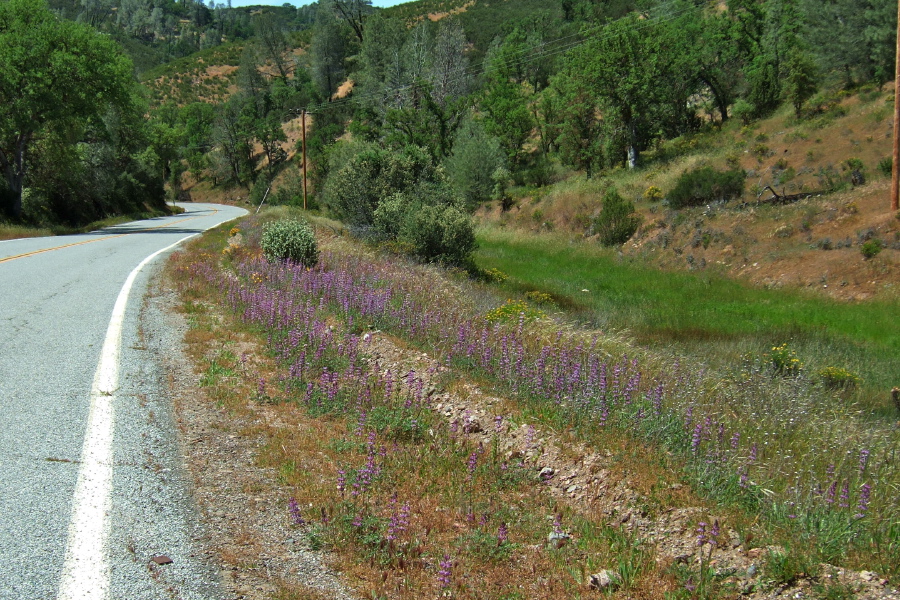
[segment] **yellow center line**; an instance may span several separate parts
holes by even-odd
[[[11,256],[0,259],[0,264],[18,259],[24,258],[47,252],[78,246],[101,241],[105,241],[123,237],[136,233],[140,233],[172,226],[181,223],[198,218],[200,216],[193,216],[170,223],[153,227],[144,228],[140,230],[122,234],[77,242],[60,246],[48,248]],[[214,215],[219,210],[214,210]]]

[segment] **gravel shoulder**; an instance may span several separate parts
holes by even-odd
[[[219,590],[213,597],[229,600],[261,600],[276,597],[280,590],[303,590],[304,595],[295,597],[345,599],[354,598],[327,566],[323,553],[309,550],[297,530],[291,527],[288,509],[283,500],[288,492],[278,493],[277,472],[257,465],[258,449],[264,440],[243,434],[254,425],[253,419],[238,416],[217,405],[199,385],[200,377],[185,350],[184,339],[190,325],[179,311],[177,294],[166,286],[162,277],[157,277],[151,286],[143,317],[144,328],[168,332],[159,336],[153,353],[158,359],[167,378],[166,384],[174,406],[173,429],[177,431],[187,481],[202,528],[205,560],[216,573]]]

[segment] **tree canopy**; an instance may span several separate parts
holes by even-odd
[[[103,122],[111,110],[128,113],[133,109],[133,81],[131,64],[114,42],[86,25],[58,19],[41,0],[8,0],[0,4],[0,134],[0,163],[5,179],[9,210],[16,218],[22,215],[23,188],[27,185],[29,166],[40,157],[31,155],[35,147],[45,152],[47,143],[54,139],[78,140],[86,129],[107,130]]]

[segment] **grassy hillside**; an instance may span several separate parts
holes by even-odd
[[[143,74],[142,78],[149,92],[149,96],[152,104],[172,103],[182,105],[197,101],[202,101],[215,104],[223,102],[236,88],[236,75],[242,52],[246,42],[238,41],[201,51],[180,59],[159,66]]]
[[[896,298],[900,266],[900,222],[889,209],[890,131],[893,95],[876,87],[858,93],[833,97],[823,112],[798,120],[787,106],[772,117],[745,126],[733,118],[721,128],[667,142],[645,156],[644,166],[631,171],[620,168],[590,180],[581,175],[565,175],[562,181],[542,188],[522,186],[514,189],[515,207],[505,212],[494,206],[481,211],[482,219],[501,228],[533,232],[549,230],[577,236],[590,244],[594,239],[592,225],[601,208],[603,192],[612,186],[635,204],[643,225],[620,251],[653,267],[728,275],[766,288],[803,287],[839,299]],[[721,170],[737,167],[747,172],[743,196],[732,201],[676,211],[668,208],[665,198],[682,173],[705,166]],[[814,193],[811,197],[785,205],[765,202],[773,196],[768,185],[780,194]],[[876,256],[866,257],[862,248],[875,239],[884,247]],[[853,184],[850,179],[854,167],[860,171],[866,183]]]

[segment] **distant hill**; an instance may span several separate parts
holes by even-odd
[[[495,37],[509,33],[518,25],[542,20],[557,22],[557,30],[566,29],[566,25],[563,20],[564,15],[560,2],[544,0],[417,0],[384,9],[384,15],[402,19],[411,24],[427,19],[437,21],[448,17],[456,19],[462,24],[467,38],[473,45],[475,55],[480,57],[485,53]]]

